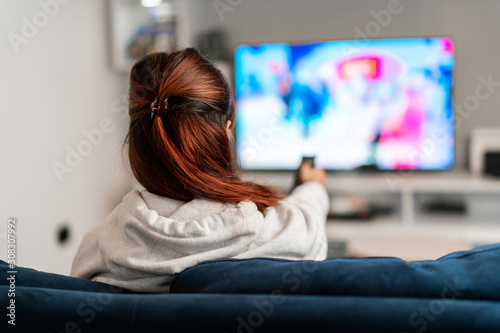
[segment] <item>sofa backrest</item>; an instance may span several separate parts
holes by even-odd
[[[417,261],[408,263],[396,258],[347,258],[331,259],[319,262],[311,261],[294,261],[266,258],[247,259],[243,260],[229,259],[204,263],[186,270],[177,276],[171,287],[171,293],[215,293],[244,294],[266,294],[277,292],[284,294],[321,295],[375,296],[388,297],[421,297],[451,299],[459,298],[466,299],[500,300],[500,243],[476,248],[472,250],[452,253],[434,261]]]

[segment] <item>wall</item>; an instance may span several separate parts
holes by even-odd
[[[17,217],[17,264],[55,272],[68,274],[73,257],[83,235],[90,227],[104,218],[119,201],[130,185],[122,166],[121,145],[127,125],[126,109],[122,94],[127,87],[127,77],[113,73],[109,66],[106,2],[101,0],[60,0],[61,4],[43,10],[40,3],[54,3],[54,0],[30,1],[0,1],[0,50],[0,89],[0,187],[0,259],[6,259],[6,230],[8,217]],[[57,242],[57,231],[62,224],[70,227],[70,240],[61,246]],[[80,160],[75,156],[70,158],[70,167],[66,161],[68,148],[86,154]],[[14,47],[9,38],[10,32],[20,36],[22,43]],[[53,162],[58,162],[63,171],[59,180],[53,168]],[[89,145],[83,131],[92,132],[94,144]],[[100,135],[95,130],[101,122],[107,132]],[[31,29],[30,24],[39,24]]]
[[[486,78],[491,74],[492,80],[499,83],[489,98],[481,101],[475,111],[469,112],[464,108],[457,125],[456,137],[457,149],[455,169],[464,169],[467,165],[467,146],[468,134],[472,128],[480,126],[500,126],[498,107],[500,103],[500,67],[497,62],[500,57],[500,22],[497,17],[500,10],[500,2],[493,0],[472,1],[468,0],[372,0],[356,1],[334,0],[222,0],[214,1],[190,0],[190,34],[194,36],[205,29],[220,28],[226,29],[233,47],[240,43],[265,42],[300,42],[320,40],[353,39],[359,38],[356,28],[362,31],[371,28],[373,38],[413,37],[426,36],[451,36],[456,43],[455,104],[463,104],[467,97],[475,94],[479,76]],[[379,13],[383,10],[387,11],[390,4],[399,2],[396,13],[383,20],[383,25],[377,22],[372,12]]]

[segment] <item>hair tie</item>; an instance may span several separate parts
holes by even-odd
[[[150,106],[151,110],[151,119],[155,118],[154,117],[154,116],[159,115],[158,112],[158,100],[156,97],[155,99],[151,104]],[[165,105],[165,110],[167,107],[167,103],[168,99],[167,97],[164,101]]]

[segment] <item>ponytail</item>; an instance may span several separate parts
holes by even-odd
[[[220,72],[195,49],[189,48],[178,52],[168,53],[156,53],[146,56],[137,62],[132,69],[130,79],[129,105],[130,125],[128,136],[130,165],[137,180],[150,192],[182,201],[187,201],[197,198],[205,198],[226,202],[237,203],[241,201],[253,201],[261,212],[268,207],[277,205],[282,197],[272,188],[242,180],[238,174],[232,150],[232,144],[226,130],[227,122],[235,123],[235,108],[232,102],[229,86]]]

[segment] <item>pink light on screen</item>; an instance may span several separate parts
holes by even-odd
[[[399,151],[410,151],[411,147],[419,148],[423,138],[423,128],[426,118],[426,114],[423,103],[422,97],[411,89],[407,88],[405,92],[408,98],[408,103],[403,113],[387,122],[381,131],[380,143]],[[397,169],[411,169],[417,167],[419,161],[414,159],[412,160],[403,154],[400,158],[395,158],[392,168]]]
[[[283,67],[280,63],[273,62],[268,65],[269,69],[273,72],[278,73],[282,71]]]
[[[377,57],[368,57],[360,57],[347,59],[343,61],[338,64],[338,71],[340,79],[348,80],[352,79],[352,77],[357,75],[362,74],[368,79],[375,80],[380,77],[380,67],[381,59]]]
[[[363,53],[354,57],[350,57],[340,60],[337,65],[337,69],[338,77],[342,80],[349,80],[356,75],[363,74],[366,79],[381,81],[394,81],[402,72],[403,66],[400,59],[389,53],[383,53],[375,49],[366,49],[359,52]]]
[[[442,41],[443,53],[448,54],[453,54],[454,52],[454,46],[453,41],[449,38],[442,38]]]

